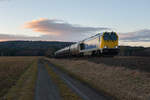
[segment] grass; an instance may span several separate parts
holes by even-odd
[[[52,69],[52,68],[49,67],[47,63],[46,65],[46,69],[47,69],[49,74],[51,77],[53,81],[56,85],[60,91],[60,94],[63,99],[64,100],[81,100],[81,98],[68,87],[64,82]]]
[[[20,78],[16,83],[16,85],[11,88],[5,96],[5,100],[33,100],[34,98],[35,86],[37,75],[37,60],[35,60],[26,71]]]
[[[4,98],[3,97],[8,91],[11,87],[15,85],[16,82],[19,78],[25,71],[30,65],[35,58],[33,57],[0,57],[0,99]]]
[[[49,59],[49,61],[57,66],[61,67],[63,69],[67,72],[71,74],[75,77],[79,79],[83,82],[86,83],[95,88],[99,91],[101,91],[107,95],[113,96],[115,99],[122,100],[149,100],[150,98],[150,77],[149,79],[150,73],[146,72],[142,72],[138,70],[133,70],[123,67],[118,66],[112,67],[109,66],[101,63],[98,64],[84,60],[80,60],[58,59]]]
[[[124,67],[130,69],[143,71],[148,72],[150,72],[150,66],[149,68],[150,64],[149,61],[150,57],[136,57],[132,56],[128,57],[130,56],[125,57],[118,56],[111,58],[106,58],[108,57],[104,58],[100,57],[99,58],[97,57],[87,58],[86,60],[90,61],[91,62],[98,63],[96,64],[101,63],[102,65],[102,63],[109,66],[113,67],[117,66],[118,67]]]

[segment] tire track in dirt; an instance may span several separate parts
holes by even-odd
[[[77,94],[84,100],[107,100],[105,96],[103,96],[103,95],[92,88],[91,88],[77,80],[71,77],[67,74],[63,72],[58,68],[54,66],[54,65],[49,62],[45,60],[44,60],[48,65],[49,63],[49,65],[53,70],[54,72],[60,76],[60,77],[68,86],[69,87]]]
[[[39,60],[38,65],[38,73],[36,85],[35,94],[35,100],[62,100],[59,94],[58,88],[56,86],[52,81],[51,78],[48,73],[44,65],[41,61],[42,60]]]

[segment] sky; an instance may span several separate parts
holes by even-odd
[[[149,21],[150,15],[150,0],[0,0],[0,41],[15,40],[30,40],[63,41],[79,41],[90,36],[94,35],[99,32],[108,31],[114,31],[118,33],[120,38],[120,45],[124,45],[141,46],[150,47],[150,19]]]

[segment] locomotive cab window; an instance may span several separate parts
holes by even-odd
[[[117,36],[115,32],[110,32],[112,33],[106,32],[105,32],[103,36],[104,40],[109,40],[116,41],[118,37]]]
[[[80,49],[83,50],[85,49],[85,47],[84,43],[81,43],[80,45]]]
[[[105,32],[103,36],[104,38],[104,40],[110,40],[109,33]]]
[[[117,40],[117,36],[115,32],[111,32],[111,36],[112,40],[116,41]]]

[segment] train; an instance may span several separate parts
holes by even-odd
[[[83,40],[75,43],[71,45],[66,47],[59,50],[54,53],[55,57],[73,57],[77,56],[77,57],[89,55],[87,56],[114,56],[118,54],[119,52],[118,44],[119,38],[117,33],[115,32],[102,32],[90,37]]]

